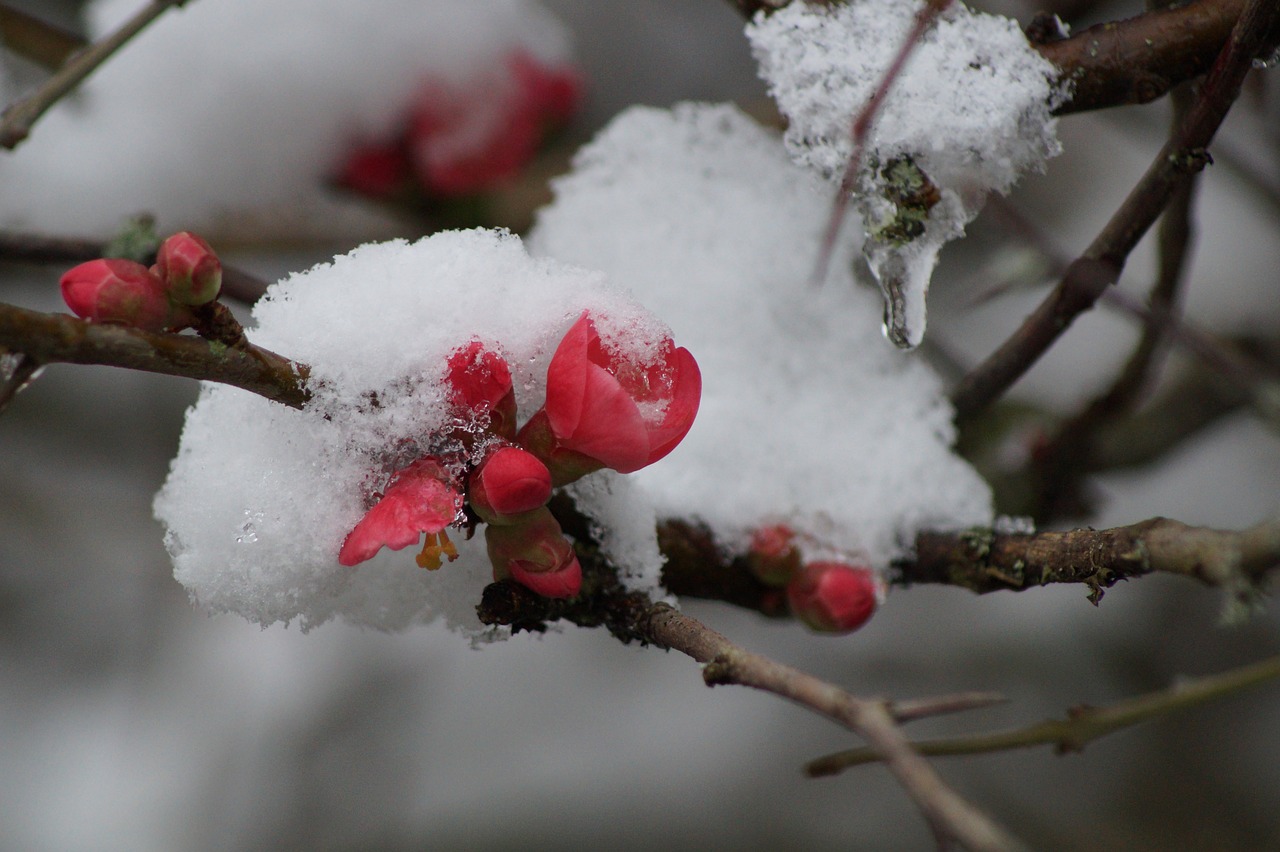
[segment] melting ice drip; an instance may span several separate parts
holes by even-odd
[[[954,235],[957,202],[952,193],[941,191],[909,156],[898,156],[887,162],[882,168],[872,167],[854,198],[868,230],[863,255],[884,296],[884,333],[898,348],[913,349],[922,341],[926,324],[926,296],[930,278],[942,245]]]

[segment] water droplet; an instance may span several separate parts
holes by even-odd
[[[258,542],[258,534],[257,525],[262,522],[264,515],[260,512],[256,512],[246,509],[244,513],[246,519],[240,527],[240,534],[236,536],[236,544],[252,544]]]

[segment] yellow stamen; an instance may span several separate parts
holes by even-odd
[[[455,545],[449,540],[446,532],[442,531],[437,534],[429,533],[425,536],[424,547],[415,560],[419,566],[428,570],[438,570],[442,564],[442,556],[451,561],[458,559],[458,552]]]

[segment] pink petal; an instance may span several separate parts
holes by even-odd
[[[448,484],[437,477],[445,474],[434,461],[420,460],[399,473],[382,497],[357,524],[348,535],[339,553],[339,564],[350,566],[370,559],[384,546],[392,550],[399,550],[418,542],[423,532],[432,533],[440,532],[453,522],[461,503],[461,495]]]
[[[587,355],[589,341],[596,331],[585,311],[564,336],[554,353],[548,368],[546,404],[546,412],[553,431],[557,435],[568,435],[574,432],[582,415],[587,378],[587,370],[590,365]]]
[[[587,369],[581,417],[573,433],[565,435],[556,434],[562,446],[588,456],[621,473],[628,473],[639,469],[647,463],[650,442],[648,429],[632,397],[623,390],[614,376],[603,368],[592,364]]]
[[[673,366],[673,396],[668,403],[662,422],[648,431],[651,448],[645,464],[651,464],[669,454],[686,436],[693,423],[700,405],[701,385],[700,369],[692,355],[682,346],[672,354]]]

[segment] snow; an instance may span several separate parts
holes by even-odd
[[[1051,109],[1059,96],[1054,86],[1055,68],[1031,47],[1013,20],[972,11],[954,2],[924,35],[885,101],[872,129],[853,201],[868,233],[863,252],[891,307],[886,333],[905,349],[919,344],[925,327],[924,297],[941,246],[962,234],[990,191],[1006,192],[1023,172],[1042,169],[1045,160],[1059,151]],[[769,16],[759,15],[746,29],[763,77],[789,124],[785,138],[791,157],[829,179],[839,179],[852,149],[851,126],[906,38],[923,0],[855,0],[840,4],[793,3]],[[917,191],[932,184],[937,195]]]
[[[727,546],[742,547],[754,526],[785,521],[801,532],[808,558],[861,556],[880,568],[907,546],[922,527],[958,527],[991,522],[990,494],[983,480],[949,449],[955,434],[939,380],[923,362],[885,346],[878,330],[879,308],[875,294],[857,286],[847,268],[858,235],[847,233],[827,286],[816,290],[806,283],[830,204],[824,182],[790,162],[779,139],[730,106],[683,104],[670,111],[636,107],[625,112],[578,154],[572,174],[555,182],[556,201],[541,212],[529,240],[534,252],[603,271],[672,325],[676,343],[690,349],[703,371],[703,400],[691,433],[666,460],[634,475],[660,516],[697,517],[708,523]]]
[[[669,329],[599,274],[528,256],[518,238],[501,231],[444,232],[418,241],[371,244],[275,284],[254,310],[253,341],[309,365],[312,398],[304,410],[293,410],[231,387],[207,385],[188,414],[179,453],[155,505],[178,578],[200,605],[211,611],[232,611],[263,625],[300,618],[305,629],[339,615],[357,624],[395,630],[443,616],[448,624],[473,634],[482,630],[473,610],[492,574],[482,539],[456,542],[462,558],[434,572],[422,571],[406,552],[385,552],[351,570],[337,565],[342,540],[367,509],[367,497],[408,461],[430,451],[456,425],[446,407],[442,383],[448,355],[475,338],[503,354],[511,368],[521,414],[526,418],[542,405],[547,364],[562,335],[584,310],[590,310],[603,336],[638,357],[668,335]],[[627,569],[636,588],[654,589],[661,563],[655,545],[605,544],[628,557]]]
[[[359,136],[387,130],[425,78],[459,83],[478,75],[516,46],[545,61],[568,57],[568,35],[551,15],[530,0],[365,0],[220,0],[190,3],[166,12],[96,72],[75,95],[54,107],[19,148],[0,159],[0,226],[109,235],[131,212],[152,211],[163,230],[202,229],[243,211],[323,204],[323,183],[346,146]],[[99,0],[88,7],[91,34],[100,38],[138,10],[137,0]]]

